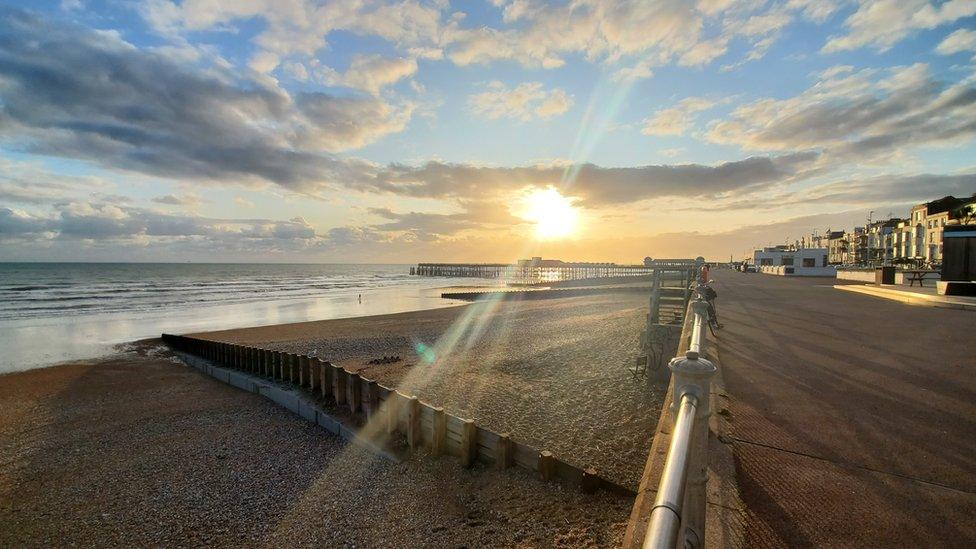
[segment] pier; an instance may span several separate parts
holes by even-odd
[[[418,276],[446,277],[496,278],[543,281],[568,280],[637,276],[653,274],[656,270],[694,267],[695,263],[694,259],[668,259],[647,261],[643,264],[633,265],[610,263],[572,262],[536,257],[531,259],[519,260],[516,264],[496,263],[421,263],[410,269],[410,274]]]

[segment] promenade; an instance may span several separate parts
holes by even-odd
[[[724,271],[717,273],[718,311],[725,328],[718,333],[718,349],[729,405],[727,441],[731,446],[741,500],[744,544],[750,547],[808,546],[853,547],[973,547],[976,537],[976,312],[915,306],[833,289],[834,280],[789,278]]]

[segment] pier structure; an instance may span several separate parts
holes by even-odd
[[[695,259],[670,259],[646,261],[642,264],[620,264],[605,262],[565,262],[560,260],[535,257],[530,259],[523,259],[514,264],[496,263],[421,263],[410,269],[410,274],[418,276],[466,277],[477,278],[501,278],[540,281],[574,280],[592,278],[604,278],[649,275],[657,271],[687,268],[695,265]]]

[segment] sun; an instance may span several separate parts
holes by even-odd
[[[555,189],[550,187],[544,190],[534,190],[525,197],[525,210],[523,217],[528,220],[535,223],[535,234],[538,239],[554,239],[567,237],[574,233],[578,224],[578,214],[573,204],[573,199],[563,196]]]

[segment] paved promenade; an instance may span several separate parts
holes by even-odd
[[[730,405],[730,432],[738,485],[745,508],[745,542],[747,546],[944,547],[976,547],[976,312],[914,306],[834,289],[829,279],[798,279],[720,271],[716,273],[717,309],[725,327],[718,335],[718,349]]]

